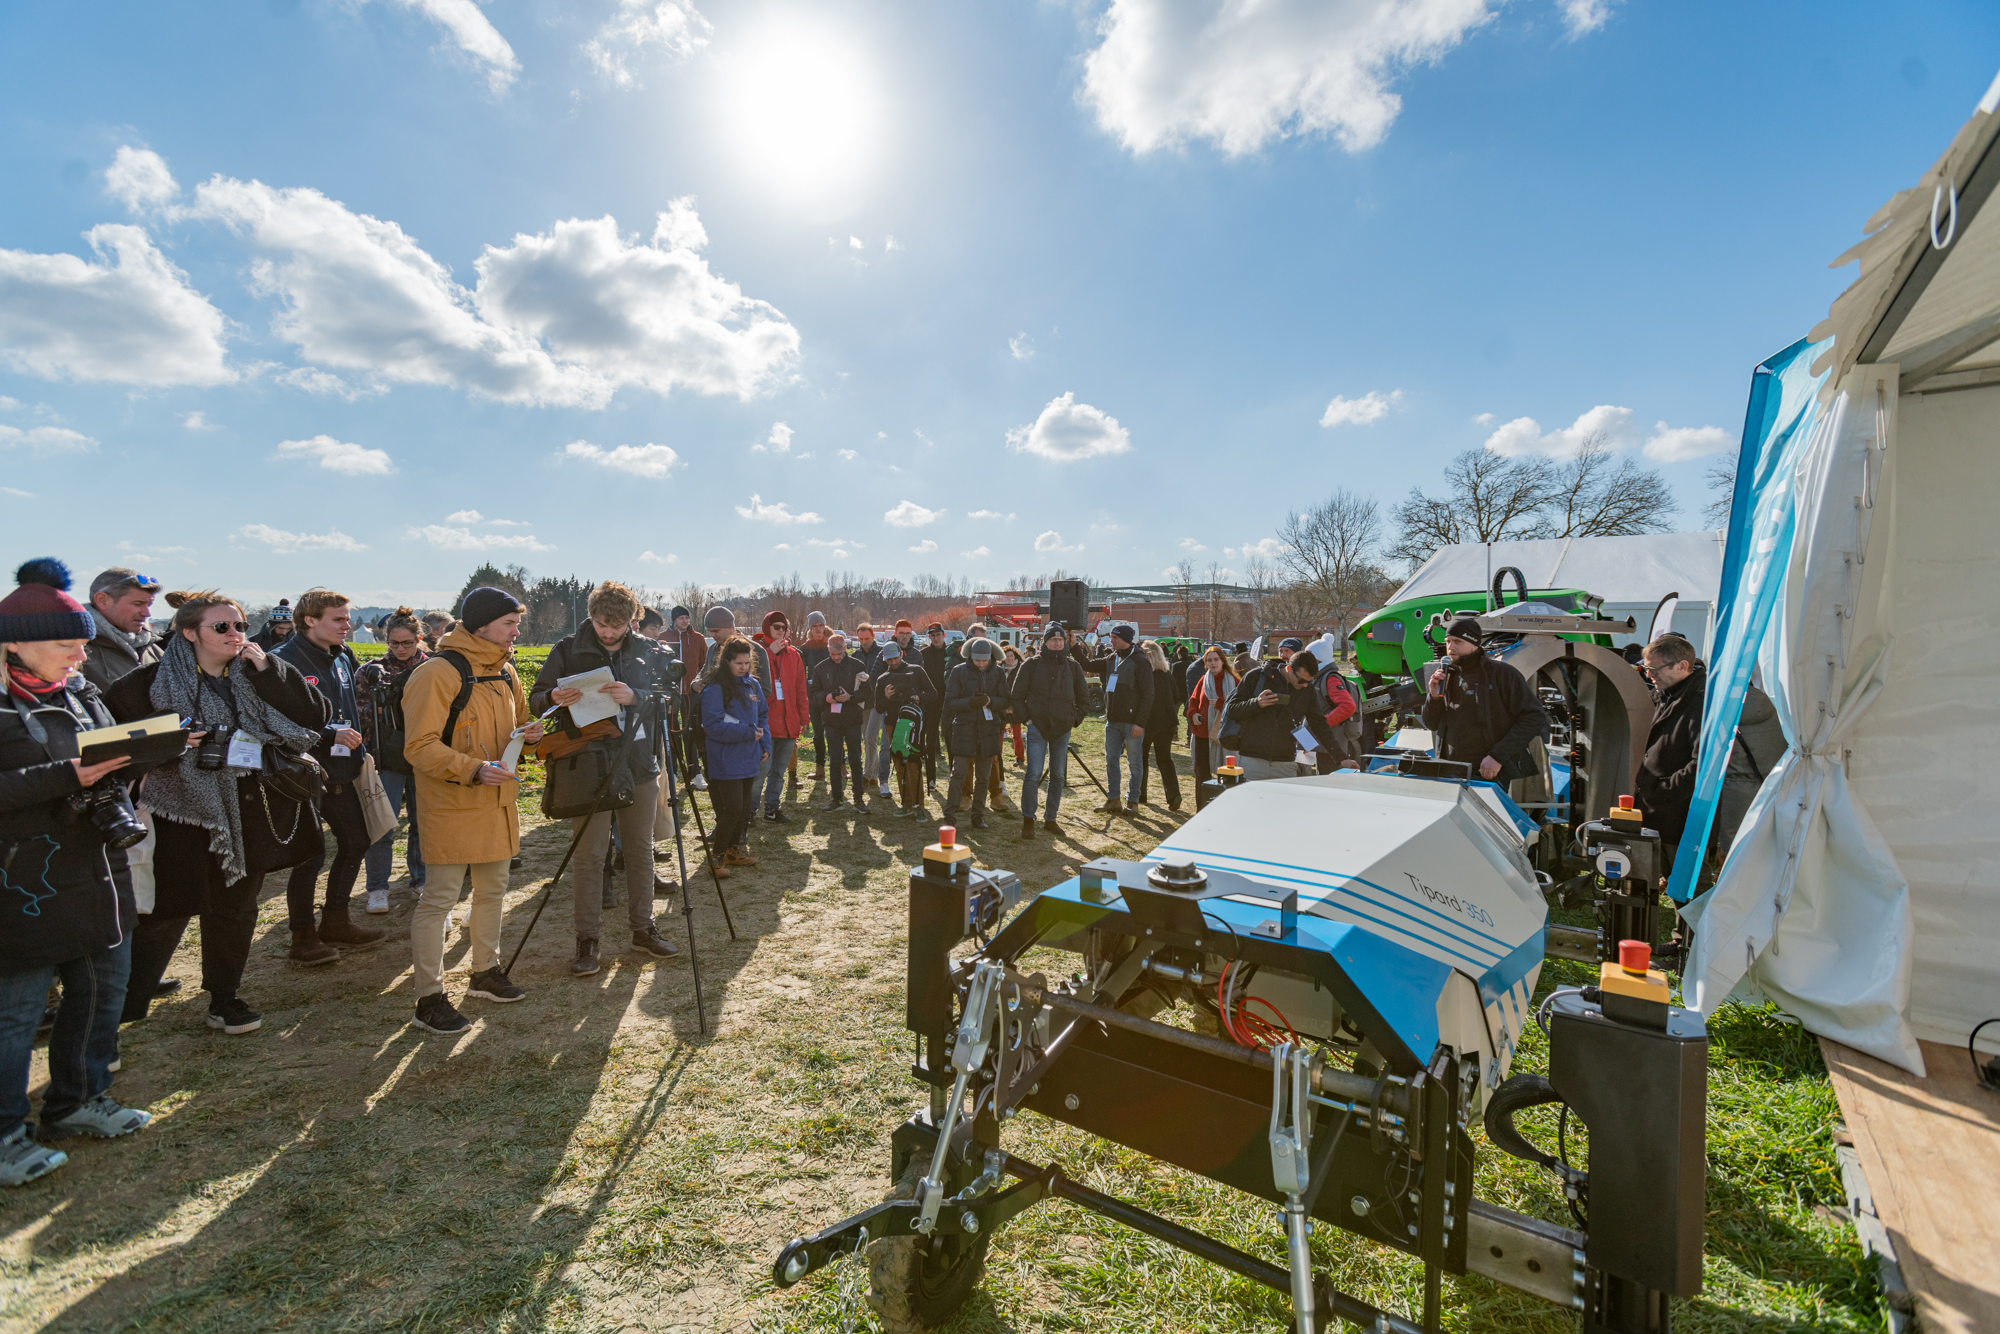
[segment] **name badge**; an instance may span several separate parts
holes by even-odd
[[[239,732],[232,735],[229,742],[226,763],[228,767],[257,770],[262,768],[262,743]]]
[[[843,707],[842,702],[836,701],[831,703],[830,708],[830,712],[836,714],[841,712]]]
[[[1108,675],[1105,688],[1107,694],[1115,692],[1118,681],[1118,674],[1114,671]]]
[[[774,690],[776,700],[782,702],[785,698],[784,687],[782,681],[774,681]]]
[[[982,712],[986,721],[994,721],[994,715],[990,709],[982,709]]]
[[[1302,724],[1294,729],[1292,734],[1302,750],[1311,751],[1316,750],[1319,744],[1312,734],[1308,726]]]

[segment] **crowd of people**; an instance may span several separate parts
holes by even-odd
[[[518,756],[532,746],[544,764],[543,811],[571,828],[576,977],[600,971],[605,909],[624,903],[632,952],[658,960],[678,953],[654,921],[660,822],[676,833],[690,788],[708,794],[707,875],[753,867],[752,824],[790,822],[809,736],[808,788],[825,784],[824,811],[927,818],[935,798],[946,821],[985,830],[987,811],[1019,816],[1021,839],[1058,832],[1076,731],[1101,707],[1106,771],[1098,813],[1130,819],[1146,809],[1153,774],[1171,812],[1183,805],[1177,751],[1183,719],[1196,784],[1232,765],[1246,782],[1358,765],[1365,750],[1357,685],[1342,674],[1328,641],[1283,640],[1269,662],[1220,644],[1195,657],[1114,625],[1100,646],[1051,621],[1026,654],[973,625],[954,643],[940,623],[835,628],[813,611],[799,634],[779,610],[745,636],[728,607],[655,609],[618,582],[596,584],[579,628],[552,647],[531,685],[520,679],[513,652],[526,608],[502,588],[475,587],[451,616],[399,608],[376,625],[385,652],[364,665],[350,648],[351,600],[323,587],[278,604],[254,636],[242,602],[211,589],[168,593],[164,628],[152,620],[161,582],[120,566],[99,573],[80,602],[59,561],[28,561],[0,611],[0,895],[0,1184],[24,1184],[62,1165],[65,1137],[129,1135],[151,1119],[110,1096],[121,1024],[145,1020],[190,921],[197,917],[207,1024],[226,1036],[256,1032],[262,1017],[240,993],[266,877],[284,872],[291,962],[312,968],[386,940],[366,919],[389,912],[395,840],[405,818],[414,1025],[452,1035],[471,1023],[444,990],[446,929],[466,887],[470,978],[461,997],[506,1004],[526,998],[499,960],[503,899],[520,854]],[[1485,657],[1476,620],[1450,628],[1451,670],[1435,673],[1422,713],[1441,754],[1496,782],[1519,776],[1548,721],[1520,674]],[[1640,786],[1648,804],[1685,814],[1701,695],[1701,666],[1684,640],[1648,644],[1645,663],[1663,703]],[[122,724],[161,727],[174,754],[87,737],[105,757],[85,763],[83,735]],[[38,1030],[48,1030],[49,1085],[32,1124],[27,1071]],[[1010,803],[1005,758],[1019,768],[1018,808]]]

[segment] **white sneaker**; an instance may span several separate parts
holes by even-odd
[[[67,1154],[40,1144],[30,1136],[26,1125],[21,1125],[0,1140],[0,1186],[22,1186],[49,1173],[68,1161]]]
[[[103,1138],[117,1137],[143,1129],[153,1119],[151,1113],[140,1109],[123,1107],[107,1094],[100,1094],[54,1124],[53,1128],[66,1133],[86,1133]]]
[[[389,894],[388,889],[368,890],[366,911],[371,914],[385,914],[390,911]]]
[[[888,784],[885,782],[879,784],[879,795],[885,798],[891,797],[892,793]]]
[[[694,777],[690,785],[693,790],[700,791],[706,791],[708,787],[704,774],[698,773]]]

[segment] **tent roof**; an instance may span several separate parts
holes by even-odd
[[[1443,546],[1411,576],[1389,601],[1490,588],[1489,571],[1512,565],[1523,571],[1530,589],[1581,588],[1614,604],[1651,603],[1677,591],[1686,602],[1714,602],[1719,588],[1723,547],[1720,532],[1545,539],[1488,544],[1472,543]]]
[[[2000,210],[1982,208],[2000,177],[2000,76],[1996,79],[1946,151],[1914,186],[1893,196],[1865,225],[1866,238],[1833,261],[1834,268],[1859,260],[1861,273],[1810,335],[1815,341],[1833,335],[1834,345],[1812,369],[1832,370],[1821,387],[1822,401],[1830,398],[1854,364],[1901,362],[1901,392],[1934,392],[2000,381],[2000,254]]]

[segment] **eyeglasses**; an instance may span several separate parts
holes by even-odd
[[[238,633],[248,633],[249,625],[247,621],[237,620],[239,621],[219,621],[208,624],[206,628],[216,634],[226,634],[233,630]]]

